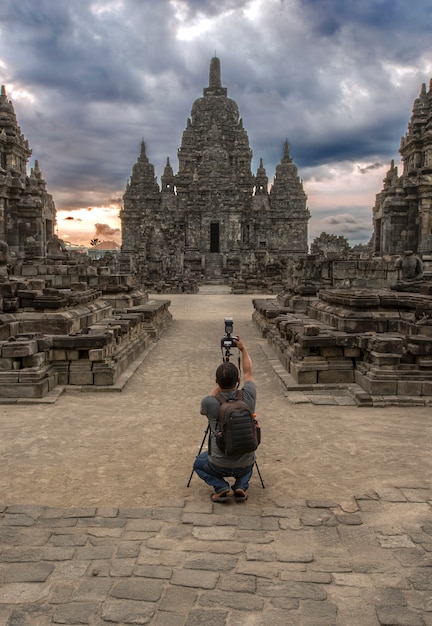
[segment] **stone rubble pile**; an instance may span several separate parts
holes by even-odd
[[[40,399],[53,392],[54,397],[68,386],[77,386],[82,389],[114,387],[127,368],[143,355],[150,345],[166,328],[172,319],[169,309],[170,300],[149,300],[147,293],[137,286],[131,274],[113,274],[107,266],[92,267],[87,260],[65,259],[53,261],[49,259],[12,265],[9,276],[2,276],[0,282],[0,399]]]
[[[314,297],[302,297],[297,294],[281,294],[275,299],[253,299],[253,319],[276,353],[283,366],[298,385],[317,385],[356,384],[362,388],[369,398],[362,394],[359,403],[370,403],[373,396],[385,397],[387,403],[393,396],[401,400],[408,397],[417,399],[418,403],[432,403],[432,296],[422,294],[398,293],[388,290],[371,291],[363,290],[323,289]]]

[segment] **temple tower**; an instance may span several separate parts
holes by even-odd
[[[373,213],[374,230],[373,245],[375,253],[399,254],[408,249],[418,253],[432,253],[432,80],[427,91],[426,84],[422,85],[419,96],[414,102],[412,113],[407,132],[401,140],[399,151],[403,161],[403,173],[399,176],[393,160],[384,180],[383,190],[377,195]]]
[[[222,86],[220,60],[215,56],[210,62],[209,83],[203,90],[203,96],[194,101],[178,151],[178,172],[175,176],[168,159],[161,181],[162,187],[158,193],[153,169],[148,173],[149,163],[136,164],[125,192],[122,214],[123,249],[140,257],[139,270],[145,272],[163,271],[167,274],[173,271],[187,271],[203,274],[206,280],[266,271],[267,266],[282,263],[288,257],[307,253],[307,224],[310,217],[302,184],[297,174],[297,169],[290,156],[287,142],[272,188],[269,193],[267,175],[261,158],[256,177],[251,170],[252,152],[237,104],[228,97],[226,88]],[[152,256],[149,252],[149,236],[158,241],[159,248]]]
[[[18,125],[12,102],[7,98],[6,89],[2,85],[0,96],[0,239],[8,244],[10,252],[15,253],[19,257],[44,257],[46,253],[46,244],[54,233],[55,221],[55,207],[51,195],[46,192],[46,185],[37,161],[28,176],[26,172],[28,161],[32,152]]]

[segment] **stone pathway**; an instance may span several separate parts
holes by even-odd
[[[421,484],[360,495],[347,502],[292,500],[265,507],[230,502],[226,504],[164,500],[155,508],[127,509],[112,507],[87,507],[67,509],[17,505],[1,508],[0,525],[0,623],[9,626],[144,624],[164,626],[252,626],[386,626],[423,626],[432,624],[432,488]]]

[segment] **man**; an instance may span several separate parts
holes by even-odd
[[[233,487],[235,501],[247,501],[247,492],[252,474],[255,461],[255,453],[251,452],[237,456],[226,456],[217,446],[215,435],[219,415],[220,403],[215,396],[220,393],[227,398],[235,398],[240,381],[240,374],[238,369],[233,363],[225,361],[216,369],[216,386],[210,395],[202,398],[200,414],[207,416],[210,428],[209,443],[209,450],[200,454],[196,459],[194,465],[195,472],[209,485],[214,488],[214,493],[210,496],[213,502],[226,502],[230,491],[230,485],[224,478],[232,476],[235,480]],[[240,337],[232,339],[241,353],[241,360],[244,379],[243,394],[243,399],[250,408],[252,413],[255,413],[256,393],[256,386],[254,382],[252,360],[243,342]]]

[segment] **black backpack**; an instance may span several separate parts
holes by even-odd
[[[220,393],[215,396],[220,403],[219,417],[215,435],[218,448],[228,456],[238,456],[246,453],[255,451],[259,445],[261,440],[261,434],[260,427],[255,414],[253,414],[250,408],[243,400],[243,390],[237,390],[236,394],[236,398],[227,398]]]

